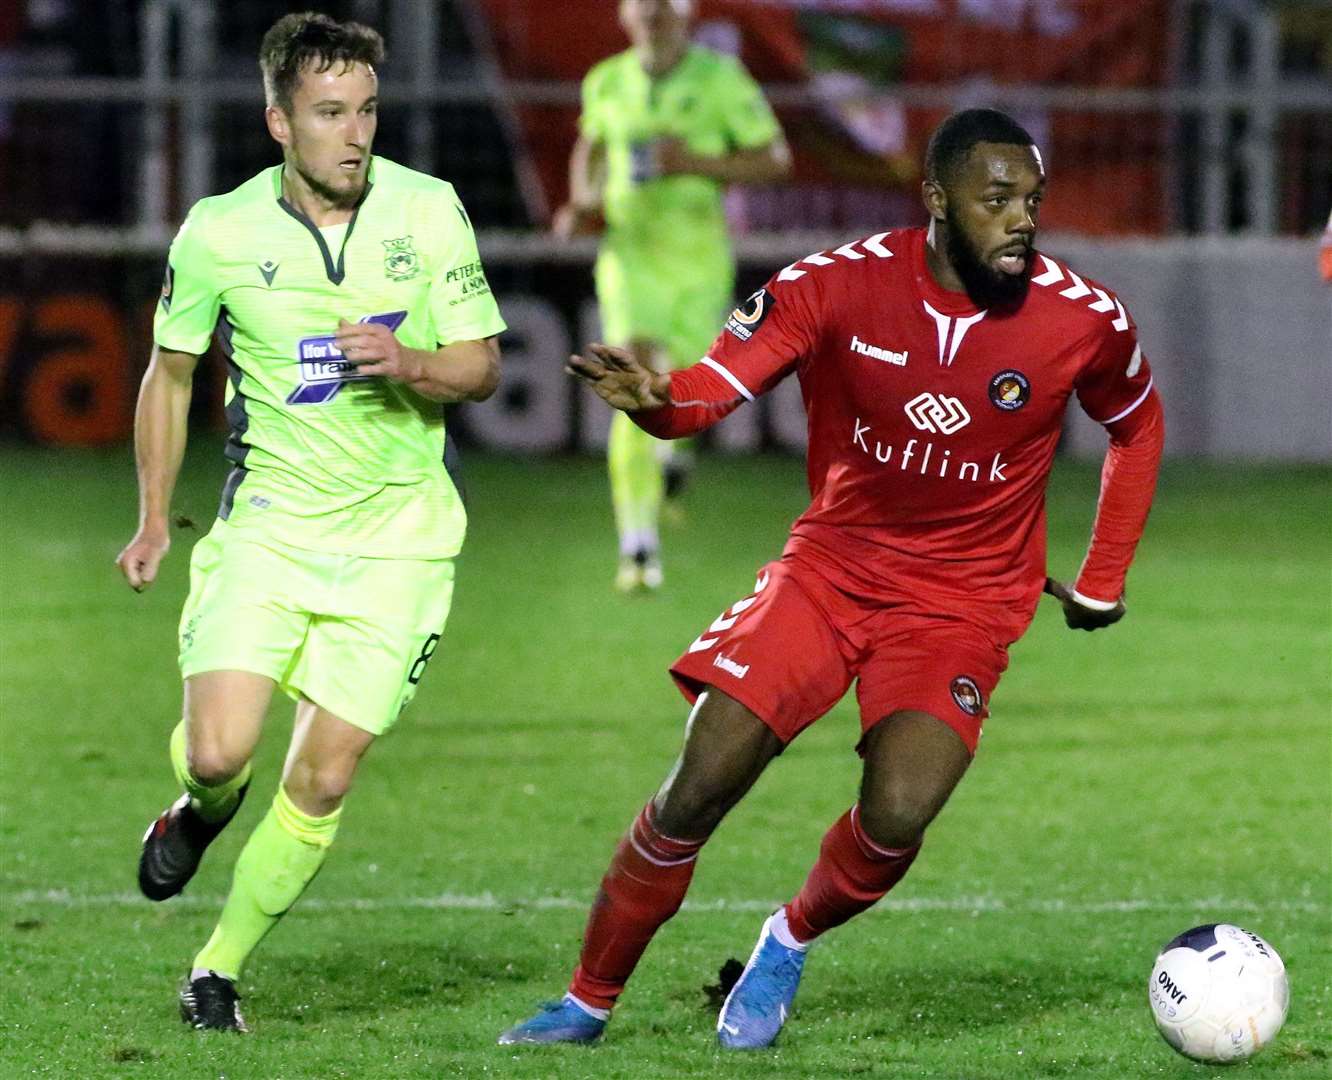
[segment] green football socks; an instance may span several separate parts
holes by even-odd
[[[337,832],[341,808],[326,817],[312,817],[297,808],[281,785],[270,809],[251,835],[236,862],[232,886],[214,934],[193,962],[194,971],[208,970],[235,980],[240,974],[247,957],[299,897],[321,867]]]
[[[663,494],[662,467],[658,459],[657,440],[634,424],[628,415],[616,411],[612,419],[608,445],[608,460],[613,508],[620,541],[620,555],[631,556],[643,549],[655,554],[658,544],[658,522]]]
[[[233,811],[239,798],[240,789],[250,780],[251,768],[248,761],[238,775],[220,785],[213,787],[204,786],[190,773],[186,749],[186,723],[182,719],[172,733],[170,740],[170,757],[174,773],[184,789],[191,797],[190,807],[206,822],[219,822]]]

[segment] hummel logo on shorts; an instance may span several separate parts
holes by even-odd
[[[725,671],[738,679],[743,679],[750,669],[750,665],[741,665],[719,653],[714,659],[713,666]]]

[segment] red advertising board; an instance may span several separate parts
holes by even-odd
[[[754,227],[852,228],[920,214],[916,194],[925,142],[934,125],[955,107],[1006,104],[1006,87],[1148,88],[1164,82],[1169,44],[1168,0],[698,0],[695,35],[707,44],[735,53],[767,87],[801,88],[802,104],[782,104],[778,111],[796,155],[796,189],[817,194],[803,199],[790,192],[750,198],[744,215]],[[1157,233],[1164,229],[1162,166],[1166,122],[1159,114],[1081,110],[1075,99],[1056,108],[1011,107],[1040,144],[1053,178],[1043,225],[1088,234]],[[558,4],[532,4],[522,0],[482,0],[505,79],[577,82],[595,62],[627,46],[610,0],[565,0]],[[520,129],[552,206],[565,198],[567,154],[575,137],[576,105],[519,105]],[[937,106],[920,105],[914,91],[940,86]]]

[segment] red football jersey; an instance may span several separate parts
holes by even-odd
[[[1128,313],[1113,293],[1048,256],[1036,252],[1027,298],[1011,313],[977,309],[966,295],[940,289],[926,266],[924,229],[906,229],[878,234],[806,257],[781,270],[732,315],[706,358],[687,374],[724,379],[734,400],[752,400],[794,371],[799,378],[808,419],[808,480],[813,502],[794,524],[787,553],[817,563],[850,591],[892,604],[939,597],[1005,605],[1016,613],[1033,609],[1046,573],[1044,497],[1066,405],[1073,394],[1092,419],[1114,425],[1139,409],[1152,393],[1152,377]],[[708,404],[676,393],[703,387],[676,374],[671,385],[675,408]],[[639,420],[650,431],[659,426],[648,413]]]

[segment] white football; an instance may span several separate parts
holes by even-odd
[[[1231,924],[1213,924],[1189,929],[1166,944],[1157,958],[1150,977],[1149,996],[1155,1021],[1163,1037],[1175,1050],[1192,1059],[1213,1063],[1237,1062],[1250,1057],[1275,1038],[1287,1015],[1289,992],[1285,965],[1274,948],[1258,935]]]

